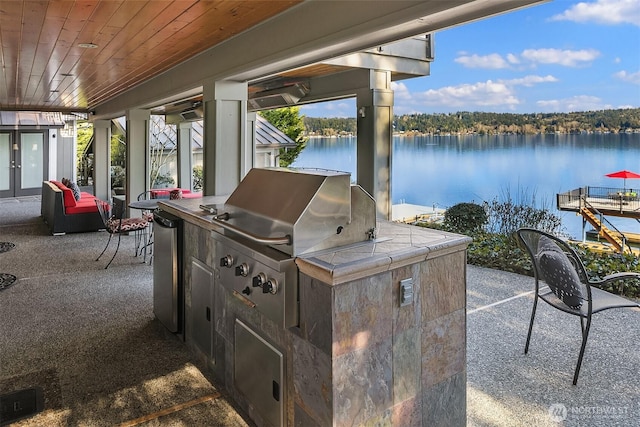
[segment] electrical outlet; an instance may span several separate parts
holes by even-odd
[[[408,278],[400,281],[400,306],[407,306],[413,304],[414,300],[414,295],[413,278]]]

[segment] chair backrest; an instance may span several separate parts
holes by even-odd
[[[146,190],[138,195],[137,198],[138,201],[143,200],[147,200],[153,198],[153,194],[150,190]]]
[[[175,190],[171,190],[169,194],[169,199],[172,200],[178,200],[183,198],[183,193],[182,189],[173,189]]]
[[[106,202],[96,198],[95,201],[98,211],[105,227],[108,228],[108,222],[110,218],[111,214],[111,206],[110,204]]]
[[[533,265],[537,291],[539,287],[538,280],[546,283],[556,296],[572,309],[579,309],[584,301],[590,301],[591,293],[587,271],[576,252],[564,241],[548,233],[529,228],[520,228],[516,233],[520,241],[524,244]]]

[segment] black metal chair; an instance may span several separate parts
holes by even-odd
[[[145,232],[149,222],[143,218],[123,218],[124,214],[124,209],[115,209],[109,204],[101,200],[96,199],[96,204],[106,230],[109,234],[109,238],[105,247],[101,253],[96,259],[97,262],[106,251],[114,234],[118,234],[118,241],[116,249],[111,259],[104,269],[108,268],[114,259],[119,249],[122,234],[127,234],[133,232],[135,237],[135,256],[137,256],[141,242],[146,242]]]
[[[520,228],[516,233],[519,239],[524,245],[532,261],[535,280],[535,295],[524,353],[528,352],[538,300],[541,299],[553,307],[569,314],[580,317],[582,334],[582,342],[578,359],[573,378],[573,385],[577,383],[589,333],[593,314],[610,309],[628,307],[640,307],[638,303],[600,289],[594,285],[600,286],[607,283],[627,279],[640,279],[640,273],[615,273],[598,280],[590,280],[584,265],[575,251],[564,241],[550,234],[532,228]],[[548,286],[543,286],[540,282],[544,282]]]

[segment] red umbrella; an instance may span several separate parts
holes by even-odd
[[[626,179],[629,178],[635,178],[640,179],[640,174],[625,170],[620,170],[622,171],[619,171],[607,174],[605,176],[613,178],[623,178],[624,180],[624,187],[626,190]]]

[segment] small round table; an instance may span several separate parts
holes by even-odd
[[[158,209],[158,200],[156,199],[149,199],[147,200],[140,200],[131,202],[128,206],[133,209],[144,210],[150,210],[150,211]]]
[[[129,208],[134,209],[145,211],[153,211],[159,208],[157,199],[150,199],[146,200],[142,200],[134,201],[129,204]],[[145,243],[141,249],[141,251],[144,250],[143,262],[146,262],[147,249],[151,250],[150,251],[150,263],[153,256],[153,222],[152,218],[149,222],[149,226],[151,230]]]

